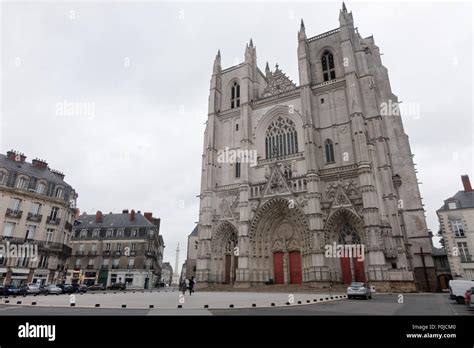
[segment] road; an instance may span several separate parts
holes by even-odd
[[[474,310],[468,309],[466,305],[460,305],[453,301],[449,300],[447,294],[404,294],[402,299],[398,294],[375,294],[371,300],[339,300],[306,305],[292,305],[285,307],[276,307],[241,309],[126,309],[89,308],[43,307],[12,305],[0,305],[0,316],[17,315],[124,315],[132,316],[137,315],[228,315],[357,315],[448,315],[458,316],[467,315],[474,315]]]

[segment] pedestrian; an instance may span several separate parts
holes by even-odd
[[[182,292],[184,296],[187,289],[187,286],[185,280],[183,280],[180,285],[180,289]]]
[[[193,276],[189,282],[189,291],[191,297],[192,293],[193,291],[194,293],[194,285],[195,283],[194,278]]]

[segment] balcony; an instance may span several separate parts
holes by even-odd
[[[85,254],[83,250],[76,250],[75,255],[78,256],[84,256],[84,254]]]
[[[104,252],[103,250],[103,255],[106,256],[110,256],[111,255],[111,251],[109,250],[105,250]]]
[[[116,251],[113,253],[117,256],[120,256],[121,255],[121,251]]]
[[[90,269],[94,269],[94,265],[87,265],[87,267],[85,268]]]
[[[42,221],[42,215],[40,214],[34,214],[30,212],[29,212],[27,216],[27,220],[33,222],[38,222],[38,223]]]
[[[112,269],[119,269],[119,265],[112,265]]]
[[[66,221],[65,225],[65,229],[70,232],[72,231],[73,225],[67,221]]]
[[[48,216],[46,220],[46,223],[52,225],[59,225],[60,223],[61,218],[60,220],[60,218],[56,218],[54,219],[50,216]]]
[[[97,251],[89,251],[88,254],[88,256],[96,256],[97,255]]]
[[[20,210],[15,210],[8,208],[7,208],[5,216],[8,217],[17,219],[21,219],[22,215],[22,211]]]

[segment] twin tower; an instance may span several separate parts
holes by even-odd
[[[246,49],[243,63],[222,70],[220,51],[215,58],[210,86],[208,118],[204,138],[198,234],[197,282],[202,287],[225,283],[237,287],[249,287],[261,284],[296,284],[309,287],[325,287],[331,284],[345,284],[355,281],[368,281],[380,290],[433,291],[436,285],[430,242],[409,143],[402,124],[397,98],[391,91],[387,70],[382,64],[379,51],[372,36],[363,38],[354,27],[353,17],[343,4],[339,17],[339,27],[312,37],[307,37],[303,20],[298,35],[298,50],[299,86],[292,82],[277,65],[272,72],[267,64],[264,72],[258,68],[256,49],[251,40]],[[327,253],[332,246],[344,252]],[[357,256],[350,250],[363,251]]]

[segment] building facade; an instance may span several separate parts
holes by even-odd
[[[186,268],[185,267],[186,272],[185,277],[189,279],[196,276],[196,263],[197,259],[198,239],[198,227],[196,226],[188,237],[187,249]]]
[[[161,280],[162,262],[164,247],[163,238],[159,235],[160,219],[153,218],[152,213],[147,213],[143,215],[139,212],[123,210],[121,214],[103,214],[99,211],[94,215],[85,214],[80,215],[73,230],[72,245],[72,255],[68,262],[69,269],[67,282],[76,283],[84,283],[89,285],[100,283],[106,286],[116,283],[126,283],[127,288],[134,289],[146,289],[156,287]]]
[[[44,160],[35,159],[30,163],[26,161],[26,156],[12,150],[5,155],[0,155],[0,231],[1,235],[0,248],[0,284],[22,285],[28,283],[36,283],[45,284],[63,282],[66,261],[71,252],[70,243],[73,223],[78,211],[76,207],[77,194],[73,188],[65,182],[63,173],[50,169]]]
[[[173,269],[170,263],[168,262],[164,262],[162,266],[162,283],[164,283],[166,285],[171,285],[172,281]]]
[[[372,36],[363,38],[355,28],[353,18],[344,5],[339,16],[339,27],[309,38],[302,20],[298,36],[299,86],[292,82],[277,64],[273,72],[267,65],[264,73],[258,68],[256,48],[251,40],[246,46],[244,62],[222,70],[220,51],[215,58],[210,85],[208,116],[204,138],[198,233],[197,280],[201,286],[224,283],[245,287],[270,281],[279,284],[303,284],[313,287],[325,287],[332,283],[348,283],[352,281],[370,281],[379,289],[419,290],[432,291],[436,288],[436,277],[431,252],[431,245],[409,143],[397,106],[398,100],[391,90],[387,70],[382,64],[379,49]],[[352,254],[335,255],[327,250],[332,246],[346,250],[356,246],[363,250],[362,257],[355,259]]]
[[[451,272],[454,279],[474,280],[474,260],[473,256],[474,246],[474,193],[468,176],[464,175],[461,177],[463,185],[463,190],[458,192],[453,196],[445,200],[443,205],[437,212],[440,225],[440,231],[447,253]]]

